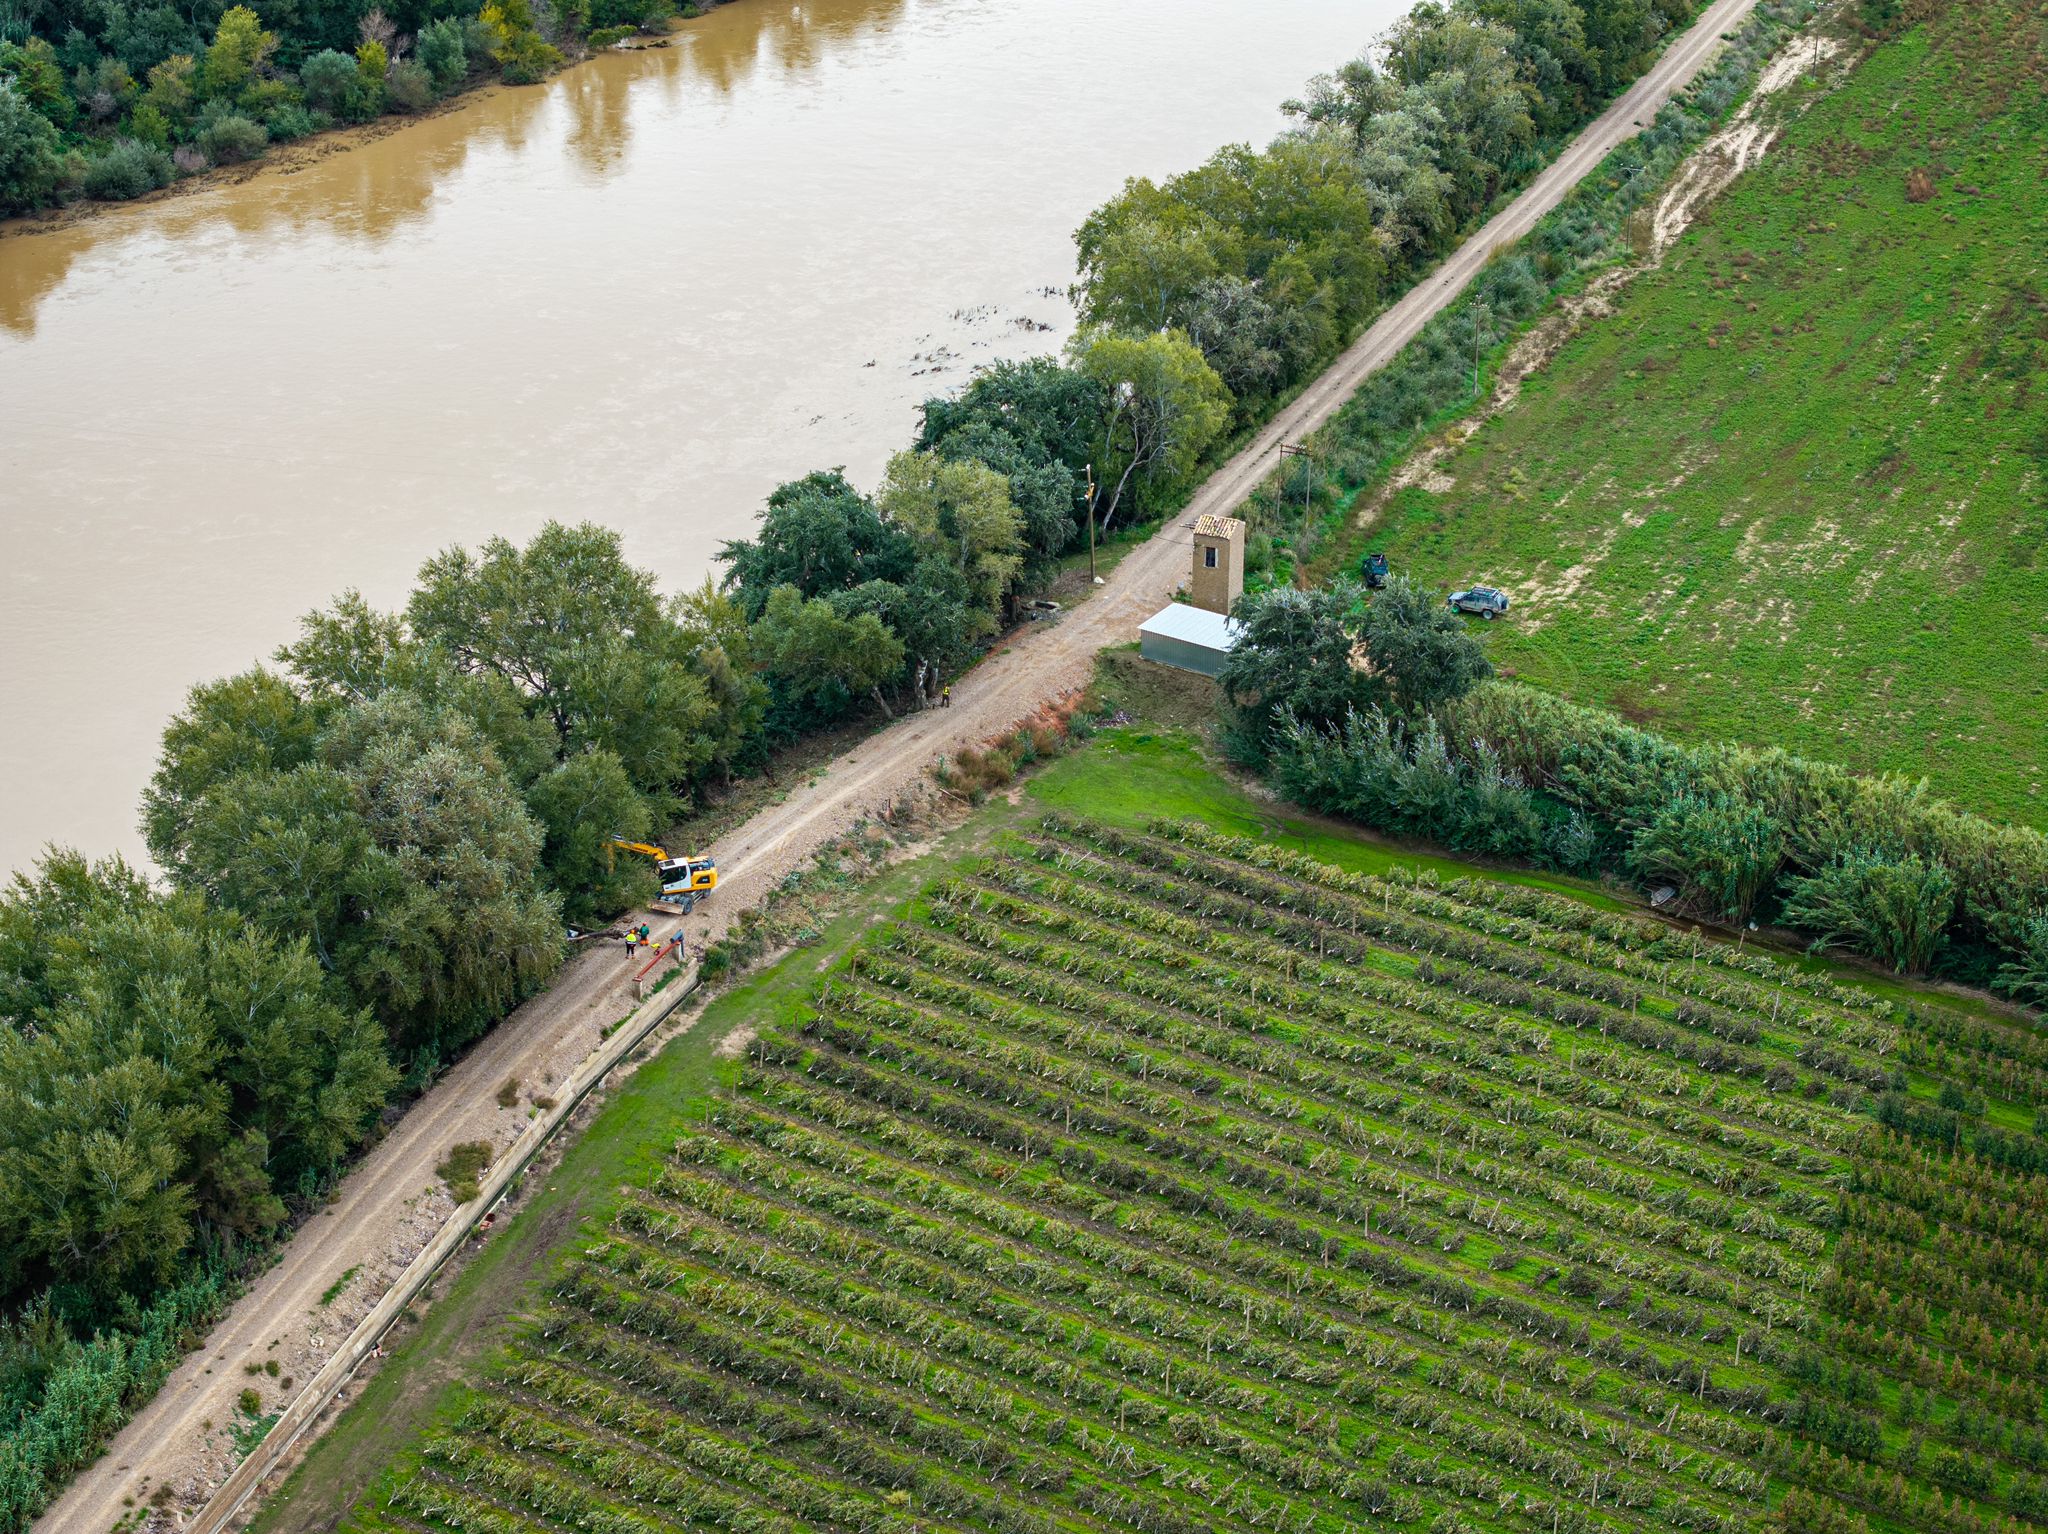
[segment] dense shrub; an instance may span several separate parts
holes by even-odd
[[[339,111],[345,121],[368,122],[385,111],[387,97],[387,73],[390,61],[388,52],[382,43],[373,39],[362,43],[354,53],[355,80],[343,98]]]
[[[1269,745],[1265,764],[1278,788],[1298,802],[1394,832],[1424,836],[1453,847],[1578,871],[1600,868],[1648,883],[1672,880],[1701,913],[1740,923],[1756,911],[1909,974],[1925,973],[1952,946],[1972,951],[1969,974],[2033,1005],[2048,999],[2048,917],[2036,905],[2048,883],[2048,837],[1970,816],[1897,779],[1868,777],[1787,754],[1712,743],[1689,747],[1530,688],[1495,681],[1447,703],[1411,730],[1378,709],[1359,708],[1340,723],[1287,713]]]
[[[25,1529],[69,1474],[92,1460],[105,1438],[154,1392],[192,1344],[192,1333],[212,1319],[226,1302],[228,1285],[216,1267],[205,1267],[158,1297],[126,1328],[96,1332],[86,1341],[74,1339],[52,1316],[46,1299],[31,1305],[0,1335],[0,1392],[10,1408],[0,1426],[0,1528]]]
[[[489,0],[480,13],[480,19],[489,40],[489,54],[500,66],[505,84],[535,84],[562,64],[562,53],[538,33],[529,0]]]
[[[176,172],[170,156],[160,150],[130,139],[119,141],[104,154],[91,162],[85,174],[84,187],[89,196],[103,200],[129,200],[169,184]]]
[[[269,141],[288,142],[343,122],[366,122],[386,111],[413,113],[461,85],[487,60],[495,60],[510,83],[536,82],[565,62],[562,48],[587,35],[600,48],[638,29],[659,27],[674,14],[673,0],[597,0],[597,33],[588,0],[554,0],[545,11],[545,34],[529,0],[496,0],[469,15],[435,15],[445,6],[401,7],[393,18],[361,5],[205,6],[192,15],[158,0],[117,0],[113,3],[34,0],[0,11],[0,217],[43,207],[78,192],[118,200],[140,195],[168,177],[255,158]],[[408,60],[402,27],[417,28],[417,57]],[[122,148],[129,142],[170,157],[159,163]]]
[[[1819,934],[1815,946],[1838,944],[1877,957],[1900,973],[1923,974],[1943,945],[1955,905],[1955,881],[1945,869],[1913,855],[1890,857],[1864,849],[1836,854],[1812,876],[1788,880],[1785,920]]]
[[[1727,867],[1770,860],[1765,821],[1783,828],[1781,878],[1776,881],[1790,920],[1897,968],[1923,970],[1949,941],[1981,953],[1995,946],[2020,966],[2011,983],[2022,983],[2042,890],[2048,889],[2048,836],[1968,814],[1928,793],[1924,784],[1864,775],[1776,750],[1760,751],[1719,743],[1684,746],[1619,719],[1519,685],[1494,683],[1448,705],[1446,731],[1454,741],[1483,741],[1526,780],[1632,841],[1685,802],[1716,802],[1728,837],[1753,849],[1723,846]]]
[[[636,30],[655,30],[675,15],[673,0],[590,0],[588,20],[593,30],[592,37],[593,44],[599,31],[628,35]]]
[[[1784,862],[1784,831],[1768,809],[1718,793],[1690,793],[1677,796],[1634,834],[1628,857],[1631,870],[1642,880],[1672,879],[1685,897],[1718,919],[1746,923],[1760,898],[1771,888]]]
[[[356,62],[350,55],[329,48],[309,57],[300,68],[300,80],[307,99],[314,106],[332,112],[340,112],[359,82]]]
[[[277,108],[270,113],[265,122],[271,140],[280,143],[295,141],[331,125],[331,120],[323,113],[316,113],[301,105],[289,104]]]
[[[11,81],[0,80],[0,214],[12,214],[44,205],[54,194],[61,172],[58,133],[52,124],[23,98]]]
[[[1787,832],[1787,861],[1796,871],[1812,873],[1838,856],[1877,846],[1943,868],[1954,882],[1961,935],[1978,941],[1996,928],[2037,914],[2041,891],[2048,888],[2048,836],[1966,813],[1930,794],[1924,784],[1887,776],[1866,776],[1774,749],[1759,751],[1722,743],[1685,745],[1628,724],[1614,715],[1515,684],[1497,683],[1476,690],[1452,706],[1447,720],[1455,737],[1485,739],[1532,782],[1631,834],[1683,794],[1715,791],[1772,809]]]
[[[418,112],[431,103],[434,93],[432,77],[426,66],[417,60],[405,59],[391,66],[386,79],[386,101],[392,110],[404,113]]]
[[[145,101],[136,106],[129,119],[129,136],[151,147],[167,151],[171,149],[174,141],[174,129],[168,118],[154,105]]]
[[[1993,989],[2023,1003],[2038,1007],[2048,1007],[2048,912],[2036,912],[2022,916],[2005,918],[1996,925],[1996,936],[2011,958],[2002,963],[1993,981]]]
[[[1450,847],[1500,858],[1547,861],[1556,829],[1537,796],[1482,745],[1468,753],[1455,752],[1433,717],[1412,730],[1378,707],[1352,713],[1337,727],[1321,727],[1285,718],[1271,750],[1272,774],[1276,787],[1295,801],[1400,835],[1423,837]]]
[[[236,112],[222,115],[201,129],[195,138],[195,142],[214,164],[233,164],[260,157],[268,146],[269,134],[263,126]]]
[[[446,92],[460,83],[468,74],[469,62],[462,24],[454,18],[444,18],[422,29],[416,44],[416,58],[426,68],[437,91]]]

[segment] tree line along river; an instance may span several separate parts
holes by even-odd
[[[1071,229],[1128,175],[1165,175],[1281,125],[1274,103],[1347,58],[1400,12],[1398,1],[1276,0],[1252,9],[1222,1],[742,0],[682,26],[668,48],[601,56],[533,89],[491,88],[367,144],[316,144],[287,167],[55,227],[15,226],[0,242],[0,691],[0,867],[24,867],[47,841],[140,856],[133,811],[163,722],[193,682],[247,666],[289,635],[296,617],[349,585],[391,604],[434,550],[498,533],[523,541],[547,518],[606,521],[671,590],[701,581],[720,542],[745,533],[767,489],[808,469],[838,464],[870,484],[925,396],[957,387],[980,361],[1055,350],[1070,330]]]

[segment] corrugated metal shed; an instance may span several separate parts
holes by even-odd
[[[1241,634],[1241,626],[1221,614],[1182,603],[1171,603],[1140,626],[1140,653],[1146,659],[1213,677],[1219,674],[1228,655]]]

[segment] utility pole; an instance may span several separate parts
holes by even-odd
[[[1090,584],[1099,584],[1096,572],[1096,526],[1095,515],[1098,490],[1092,474],[1092,461],[1085,466],[1087,483],[1086,488]]]

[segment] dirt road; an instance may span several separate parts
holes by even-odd
[[[566,1077],[597,1043],[600,1029],[632,1008],[625,957],[615,944],[576,955],[548,991],[516,1011],[410,1110],[344,1182],[330,1207],[298,1231],[197,1351],[35,1526],[43,1534],[101,1534],[165,1484],[189,1507],[223,1478],[235,1460],[227,1434],[240,1390],[256,1387],[270,1410],[291,1396],[285,1381],[307,1380],[453,1209],[433,1169],[456,1142],[483,1139],[503,1148],[526,1123],[530,1099]],[[1471,281],[1492,251],[1521,237],[1587,173],[1695,75],[1756,0],[1718,0],[1638,84],[1583,133],[1554,165],[1425,281],[1382,315],[1335,363],[1205,484],[1184,513],[1124,559],[1100,593],[1056,623],[1033,626],[954,685],[954,706],[911,715],[865,741],[713,846],[725,875],[708,936],[838,833],[916,787],[935,758],[986,740],[1089,677],[1097,650],[1134,639],[1138,623],[1165,602],[1190,571],[1186,526],[1196,515],[1232,510],[1272,470],[1278,445],[1310,433]],[[513,1106],[499,1105],[501,1086],[520,1083]]]

